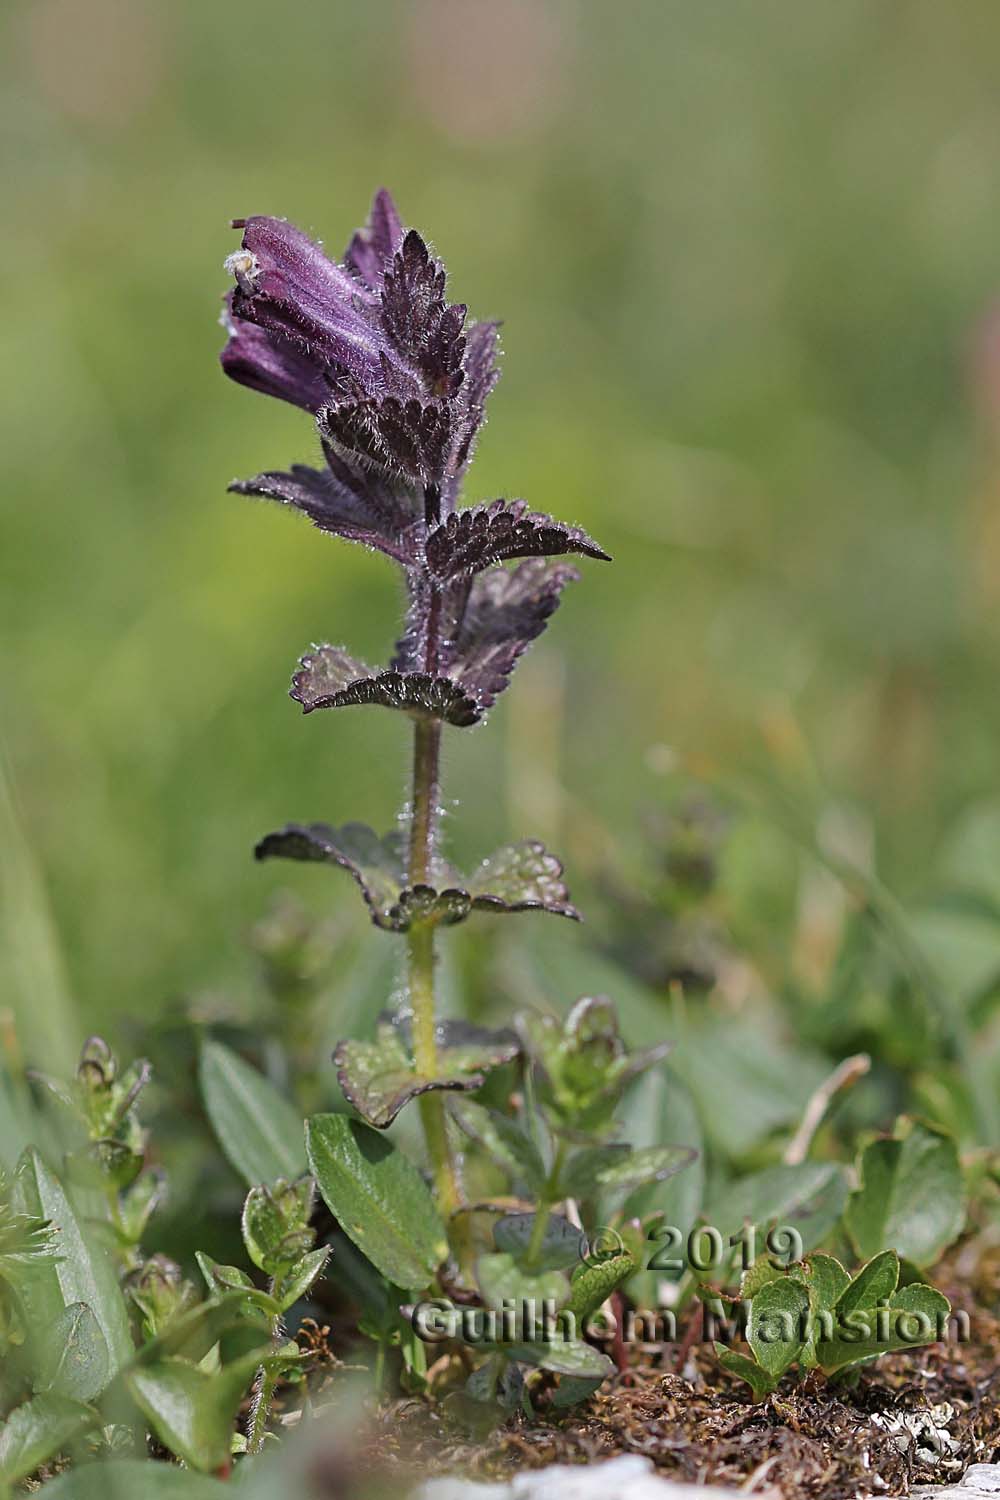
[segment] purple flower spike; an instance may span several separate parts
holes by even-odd
[[[376,193],[367,227],[353,235],[342,265],[332,262],[315,242],[288,222],[261,215],[233,222],[243,230],[242,247],[225,262],[237,283],[228,300],[230,341],[222,355],[223,370],[238,382],[301,406],[320,416],[321,437],[355,468],[380,470],[435,489],[440,510],[447,515],[484,416],[484,402],[497,377],[497,343],[494,325],[466,325],[466,306],[445,300],[446,271],[414,229],[405,233],[391,196],[383,189]]]
[[[234,221],[243,243],[225,262],[236,283],[226,298],[224,372],[237,382],[310,411],[324,463],[268,470],[229,486],[234,492],[268,499],[303,514],[321,531],[377,551],[399,567],[408,600],[403,632],[388,666],[368,666],[345,646],[317,645],[301,659],[290,692],[305,712],[374,704],[414,720],[415,770],[408,855],[400,831],[383,841],[363,826],[292,825],[261,842],[256,853],[331,863],[349,869],[361,887],[377,925],[393,931],[462,920],[473,911],[510,912],[538,909],[577,920],[562,881],[562,866],[542,845],[530,841],[498,850],[467,881],[447,871],[436,845],[437,745],[443,726],[466,729],[481,722],[506,688],[520,659],[545,628],[577,571],[563,556],[609,557],[583,529],[529,508],[525,500],[496,499],[463,508],[461,489],[499,372],[498,324],[469,319],[466,304],[449,301],[446,268],[420,233],[404,226],[388,191],[376,192],[367,225],[355,233],[338,263],[302,231],[281,219],[260,216]],[[409,1086],[385,1109],[358,1079],[385,1058],[351,1044],[341,1049],[341,1081],[349,1101],[380,1129],[391,1123]],[[425,1081],[417,1091],[458,1086],[443,1078]],[[404,1055],[403,1078],[415,1075]],[[417,808],[431,809],[421,826]]]

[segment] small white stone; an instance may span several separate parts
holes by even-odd
[[[430,1481],[417,1490],[412,1500],[612,1500],[691,1500],[732,1500],[733,1490],[674,1482],[658,1475],[649,1460],[639,1455],[630,1454],[588,1465],[557,1465],[516,1475],[509,1482],[485,1484],[451,1478]]]
[[[981,1500],[993,1500],[1000,1492],[1000,1464],[971,1464],[960,1482],[944,1486],[926,1486],[915,1488],[911,1491],[911,1500]]]

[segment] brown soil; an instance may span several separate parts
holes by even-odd
[[[970,1296],[941,1281],[940,1285],[972,1318],[972,1338],[967,1344],[942,1344],[889,1356],[863,1372],[852,1389],[789,1377],[767,1401],[753,1403],[744,1384],[722,1371],[710,1347],[696,1345],[680,1376],[673,1372],[678,1346],[632,1351],[632,1364],[585,1404],[564,1414],[549,1408],[545,1392],[537,1396],[534,1422],[519,1416],[478,1445],[450,1429],[441,1407],[415,1401],[398,1403],[381,1414],[369,1452],[379,1465],[491,1478],[552,1463],[588,1463],[623,1453],[645,1454],[665,1476],[699,1484],[717,1483],[780,1495],[786,1500],[846,1500],[850,1497],[905,1495],[913,1485],[955,1482],[970,1464],[1000,1458],[1000,1324],[992,1315],[972,1308]],[[915,1432],[886,1430],[900,1415],[914,1419]]]

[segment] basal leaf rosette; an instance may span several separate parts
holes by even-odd
[[[374,1041],[343,1041],[335,1048],[334,1059],[339,1084],[347,1100],[367,1122],[379,1129],[386,1129],[408,1102],[420,1095],[435,1090],[470,1092],[481,1088],[489,1072],[513,1060],[521,1050],[519,1040],[511,1031],[492,1031],[459,1021],[438,1023],[435,1029],[438,1068],[433,1078],[419,1073],[412,1058],[408,1026],[403,1018],[381,1017]]]
[[[452,925],[465,919],[474,910],[498,913],[538,910],[576,920],[580,920],[563,880],[562,864],[540,842],[529,840],[499,848],[467,878],[438,861],[438,886],[406,884],[404,839],[396,830],[381,837],[361,823],[348,823],[339,828],[324,824],[291,825],[265,837],[256,845],[256,857],[261,860],[275,857],[330,864],[345,869],[359,886],[375,925],[386,930],[404,932],[416,921]]]
[[[722,1366],[749,1383],[757,1400],[769,1394],[794,1364],[801,1370],[821,1370],[829,1379],[837,1379],[892,1352],[933,1343],[940,1338],[951,1308],[946,1298],[932,1286],[913,1280],[900,1286],[901,1266],[895,1249],[876,1254],[852,1276],[834,1256],[817,1252],[783,1269],[762,1256],[744,1273],[740,1296],[750,1306],[746,1337],[753,1359],[719,1344],[716,1348]]]

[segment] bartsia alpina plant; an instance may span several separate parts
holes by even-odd
[[[602,1171],[629,1151],[610,1142],[619,1084],[666,1049],[627,1061],[608,1002],[582,1001],[565,1027],[527,1020],[500,1032],[436,1017],[434,989],[436,933],[478,912],[511,913],[533,910],[577,920],[558,859],[536,840],[504,846],[466,876],[448,864],[439,838],[440,747],[443,728],[478,724],[506,686],[520,657],[545,628],[566,586],[580,576],[566,555],[608,559],[588,533],[514,500],[492,499],[462,508],[462,487],[499,369],[497,324],[469,321],[466,306],[447,299],[445,270],[416,229],[405,230],[389,193],[379,191],[366,228],[355,234],[338,264],[298,229],[268,216],[235,221],[243,242],[226,263],[236,282],[226,301],[223,369],[237,382],[305,409],[314,417],[324,466],[270,471],[231,486],[241,494],[267,497],[304,512],[318,529],[377,550],[400,566],[407,600],[405,620],[390,663],[370,668],[341,645],[324,644],[302,657],[290,690],[305,712],[371,703],[407,714],[413,727],[412,786],[402,826],[382,837],[360,823],[291,825],[260,840],[256,855],[327,863],[345,869],[358,884],[375,927],[406,938],[406,1004],[381,1018],[374,1040],[344,1040],[333,1054],[340,1088],[360,1119],[333,1113],[306,1122],[310,1167],[341,1228],[389,1283],[409,1293],[451,1286],[491,1307],[510,1295],[541,1294],[580,1313],[597,1292],[589,1283],[571,1292],[570,1270],[580,1271],[580,1234],[551,1210],[567,1197],[575,1162],[575,1196],[596,1201]],[[484,1254],[462,1178],[462,1158],[473,1141],[485,1148],[516,1190],[537,1202],[537,1211],[500,1217]],[[602,1354],[580,1341],[557,1357],[523,1335],[520,1350],[497,1354],[487,1387],[517,1360],[599,1380],[608,1366]],[[518,1120],[467,1098],[502,1069],[536,1073],[541,1113],[531,1119],[521,1100]],[[413,1099],[420,1106],[433,1198],[412,1165],[379,1135]],[[692,1154],[669,1146],[636,1166],[639,1182],[661,1178],[685,1164]],[[617,1266],[603,1269],[598,1301],[635,1265],[625,1251]],[[392,1197],[392,1232],[383,1221],[386,1197]],[[601,1160],[579,1157],[596,1143]]]

